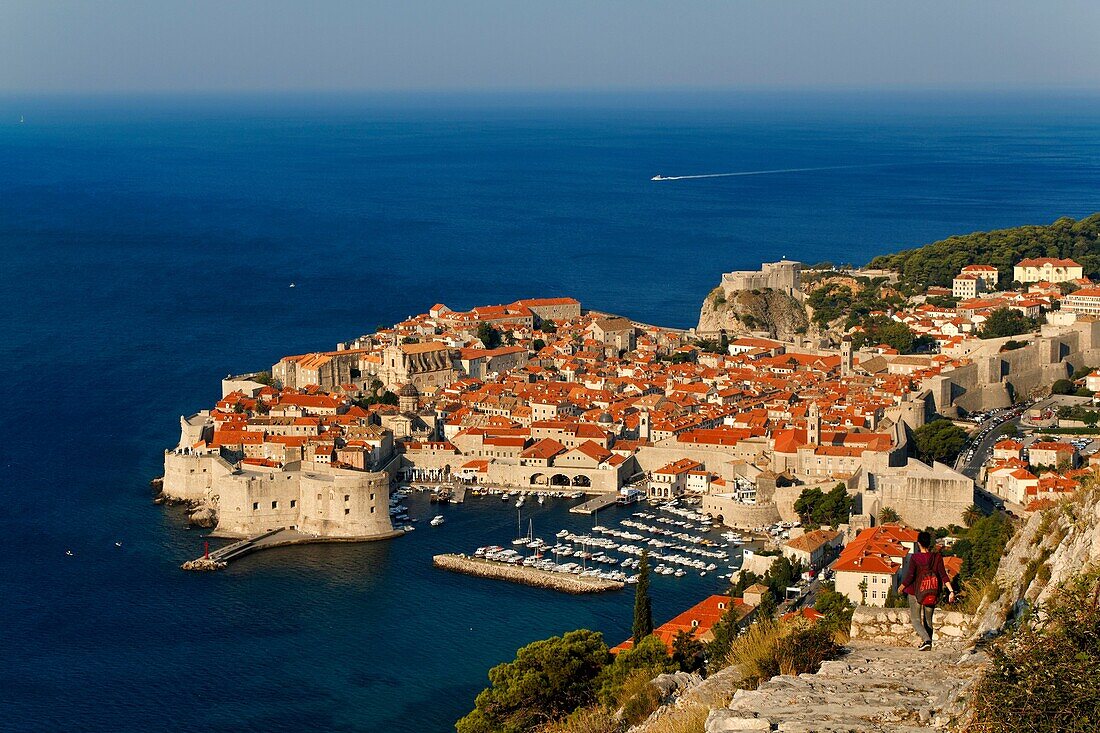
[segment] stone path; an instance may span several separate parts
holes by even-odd
[[[986,655],[958,648],[940,647],[924,653],[914,649],[853,643],[841,659],[823,663],[819,673],[777,677],[763,683],[754,691],[738,690],[727,708],[712,709],[706,724],[706,733],[773,730],[806,733],[841,733],[871,731],[900,732],[948,729],[964,709],[964,698],[987,659]]]

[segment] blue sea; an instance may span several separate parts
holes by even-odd
[[[851,264],[956,233],[1078,217],[1100,210],[1100,99],[1088,96],[923,94],[658,94],[654,95],[0,98],[0,343],[4,401],[0,430],[0,629],[0,729],[20,731],[445,731],[470,708],[490,669],[528,642],[579,627],[597,628],[614,644],[630,632],[630,593],[578,598],[434,571],[429,556],[508,540],[514,532],[514,510],[485,499],[446,509],[447,523],[383,544],[305,547],[258,553],[217,574],[183,574],[178,565],[201,552],[202,532],[186,529],[181,512],[152,505],[148,481],[161,473],[162,450],[177,441],[179,416],[212,404],[224,374],[267,367],[284,354],[322,349],[443,302],[455,309],[534,296],[572,295],[587,306],[671,326],[693,326],[701,300],[725,272],[781,257]],[[714,574],[655,580],[654,610],[660,622],[724,584]],[[535,513],[536,533],[591,522],[551,501]],[[656,182],[650,177],[792,169],[823,170]],[[435,507],[413,502],[414,516],[429,516]]]

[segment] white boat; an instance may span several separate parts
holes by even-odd
[[[289,284],[289,288],[295,288],[296,286],[294,282],[292,282]]]
[[[569,534],[569,530],[563,529],[558,532],[557,532],[555,536],[559,538],[564,538]]]
[[[430,526],[441,526],[444,522],[444,517],[441,515],[436,515],[430,522]]]
[[[654,181],[661,181],[668,180],[670,179],[659,174],[654,176],[649,180]]]

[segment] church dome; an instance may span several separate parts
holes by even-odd
[[[605,411],[598,416],[597,422],[601,424],[609,424],[613,423],[613,419],[609,412]]]
[[[402,386],[398,392],[398,397],[419,397],[419,392],[415,385],[412,382],[408,382]]]

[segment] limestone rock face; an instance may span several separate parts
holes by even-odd
[[[811,328],[805,307],[798,300],[784,292],[773,290],[739,290],[724,292],[720,286],[710,293],[702,304],[697,331],[701,334],[712,334],[724,331],[730,336],[762,331],[766,332],[773,338],[790,341],[796,341]]]
[[[1009,542],[1006,553],[999,565],[995,578],[1000,591],[996,598],[987,597],[978,610],[978,621],[975,636],[997,631],[1028,605],[1044,601],[1059,584],[1100,562],[1100,488],[1084,489],[1078,500],[1034,513]]]

